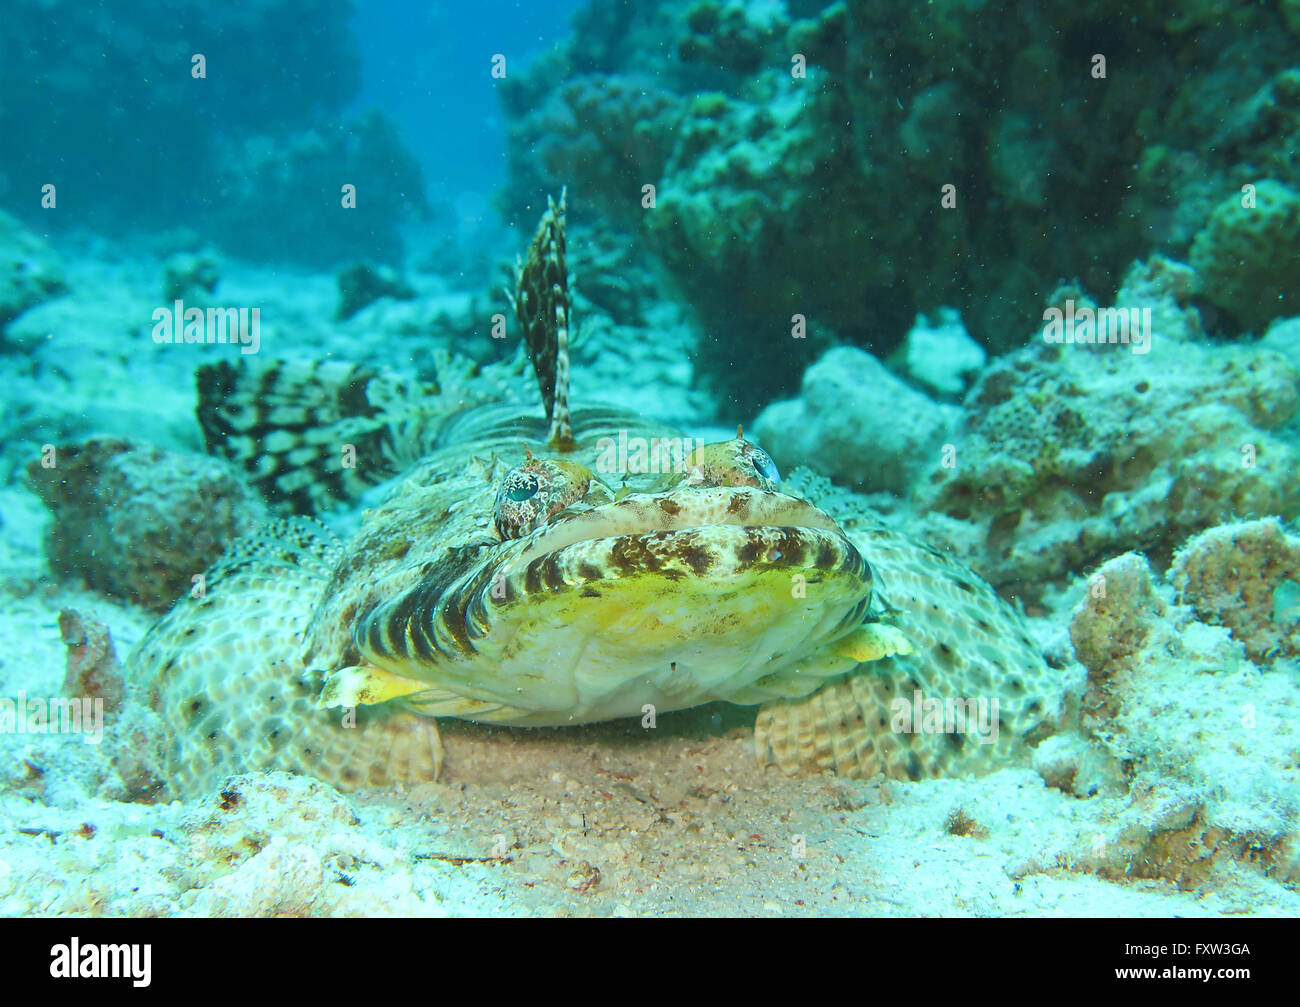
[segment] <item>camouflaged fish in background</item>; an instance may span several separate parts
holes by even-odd
[[[971,571],[866,517],[838,524],[814,504],[782,489],[771,458],[741,437],[694,450],[680,473],[603,481],[593,473],[601,437],[673,437],[675,433],[617,409],[568,409],[568,303],[563,200],[549,206],[519,273],[515,306],[542,390],[547,416],[498,403],[443,417],[419,410],[420,389],[375,371],[333,363],[239,367],[225,363],[200,369],[200,421],[211,450],[239,460],[269,497],[308,513],[355,497],[419,453],[404,478],[347,543],[306,518],[285,519],[236,544],[206,576],[206,597],[182,599],[143,639],[130,664],[168,728],[167,780],[176,793],[194,793],[237,771],[282,769],[314,776],[343,789],[434,779],[443,764],[436,717],[499,725],[569,725],[683,709],[716,700],[759,706],[755,738],[758,759],[790,773],[817,766],[852,776],[922,777],[991,768],[1054,729],[1060,691],[1018,614]],[[893,699],[912,704],[918,690],[926,697],[999,700],[997,743],[983,744],[967,733],[904,733],[891,729]],[[338,453],[345,442],[357,448],[356,468],[343,468]]]

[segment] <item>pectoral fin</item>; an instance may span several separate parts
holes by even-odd
[[[359,665],[337,669],[327,675],[317,704],[318,708],[353,707],[379,704],[387,701],[427,690],[429,684],[391,673],[372,665]]]
[[[907,637],[899,630],[883,623],[866,623],[831,647],[831,652],[837,656],[851,658],[860,662],[869,662],[896,655],[913,653],[914,649]]]

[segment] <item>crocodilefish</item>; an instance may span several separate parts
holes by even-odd
[[[490,403],[442,417],[408,407],[420,391],[373,370],[333,362],[205,365],[198,370],[199,418],[210,451],[238,460],[270,498],[309,513],[327,500],[354,500],[373,483],[406,472],[346,542],[306,516],[285,517],[233,545],[204,577],[201,596],[186,595],[147,633],[128,663],[130,675],[166,726],[166,781],[178,795],[210,788],[230,773],[277,768],[316,777],[343,789],[436,779],[444,762],[437,718],[531,727],[572,725],[675,711],[718,700],[758,707],[754,738],[758,760],[790,774],[809,769],[910,779],[980,770],[1015,758],[1055,728],[1061,692],[1019,614],[976,575],[940,552],[864,516],[842,524],[784,484],[770,456],[744,437],[695,447],[670,473],[597,475],[599,446],[621,436],[663,441],[678,433],[616,408],[569,409],[569,307],[564,197],[549,204],[518,274],[513,300],[546,411]],[[975,734],[973,710],[991,703],[993,729]],[[338,463],[341,440],[360,454],[354,467]],[[973,715],[954,724],[953,707]]]

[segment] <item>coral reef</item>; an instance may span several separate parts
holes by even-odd
[[[1278,323],[1260,343],[1217,345],[1205,341],[1193,299],[1199,280],[1189,267],[1158,256],[1129,270],[1116,302],[1130,318],[1149,312],[1150,343],[1103,342],[1056,344],[1040,340],[990,363],[958,409],[932,401],[859,349],[837,348],[806,372],[802,399],[775,403],[761,414],[753,431],[783,468],[804,463],[850,487],[869,492],[886,490],[906,497],[906,513],[895,520],[926,539],[944,543],[992,583],[1037,599],[1048,583],[1126,549],[1143,548],[1167,560],[1174,546],[1189,534],[1234,518],[1300,514],[1300,483],[1294,439],[1288,430],[1300,402],[1300,371],[1294,363],[1295,323]],[[1080,289],[1061,288],[1052,303],[1098,310]],[[943,368],[959,358],[955,350],[941,350],[920,365]],[[940,452],[950,436],[952,450]]]
[[[1142,124],[1149,138],[1138,161],[1134,187],[1123,206],[1162,250],[1182,256],[1222,201],[1243,196],[1243,187],[1265,179],[1294,189],[1300,184],[1295,153],[1300,143],[1300,72],[1289,59],[1277,60],[1273,49],[1290,43],[1284,32],[1251,39],[1223,26],[1206,26],[1205,38],[1223,46],[1240,68],[1243,55],[1251,59],[1243,75],[1221,60],[1203,73],[1190,74],[1180,83],[1164,118],[1177,130],[1154,125],[1154,112],[1145,113]]]
[[[1155,258],[1132,269],[1115,303],[1124,308],[1151,307],[1151,343],[1145,353],[1123,343],[1057,344],[1038,341],[991,363],[965,400],[953,468],[936,467],[913,489],[921,534],[946,542],[994,585],[1018,584],[1035,596],[1044,583],[1128,549],[1143,548],[1165,557],[1188,534],[1237,517],[1294,516],[1300,509],[1300,477],[1292,441],[1279,430],[1296,414],[1300,375],[1294,363],[1269,345],[1215,345],[1196,339],[1199,327],[1185,300],[1190,286],[1185,268]],[[1053,298],[1059,303],[1078,294],[1064,289]]]
[[[627,77],[586,74],[569,81],[544,98],[545,106],[532,116],[522,117],[526,103],[543,99],[526,91],[527,75],[503,83],[502,94],[507,110],[516,109],[521,116],[510,124],[511,146],[528,145],[529,163],[520,165],[511,190],[519,193],[516,208],[522,217],[536,216],[536,193],[556,190],[567,179],[580,178],[585,181],[579,198],[588,206],[574,204],[579,213],[593,205],[618,224],[634,226],[641,212],[641,185],[658,181],[675,143],[664,124],[681,118],[678,98],[635,74]],[[595,174],[592,165],[602,166]]]
[[[165,452],[149,444],[118,439],[99,438],[55,448],[27,468],[32,487],[54,514],[46,533],[46,552],[51,568],[62,576],[82,578],[92,588],[158,611],[198,586],[195,581],[235,538],[253,529],[265,519],[264,505],[247,490],[236,469],[218,459]]]
[[[1238,193],[1219,204],[1191,246],[1191,263],[1204,282],[1206,298],[1234,315],[1245,328],[1259,330],[1276,317],[1296,314],[1300,307],[1300,195],[1294,189],[1266,179],[1253,186],[1251,197]]]
[[[429,214],[421,167],[401,140],[393,124],[376,109],[351,119],[301,129],[289,135],[254,134],[229,143],[232,149],[222,158],[212,185],[216,194],[209,230],[215,242],[243,257],[279,263],[294,262],[326,269],[362,257],[386,264],[399,263],[403,249],[400,227],[405,222]],[[355,206],[343,207],[344,185],[355,185]],[[286,204],[300,207],[294,214],[283,214]],[[265,227],[266,220],[275,220],[275,227]],[[302,193],[313,194],[304,203]]]
[[[770,347],[792,313],[884,357],[898,343],[914,315],[956,303],[978,343],[999,351],[1008,349],[1042,300],[1042,283],[1077,276],[1082,286],[1109,298],[1127,262],[1154,249],[1183,258],[1217,203],[1259,177],[1299,188],[1300,91],[1292,65],[1294,40],[1277,10],[1246,2],[1204,4],[1175,16],[1156,4],[1042,5],[989,36],[983,4],[884,5],[868,0],[783,5],[684,0],[661,8],[586,17],[562,49],[510,84],[505,104],[511,119],[511,208],[563,181],[653,250],[698,310],[708,335],[699,348],[700,377],[747,410],[792,389],[794,367],[751,366],[755,339]],[[658,190],[653,209],[638,202],[646,183]],[[1211,327],[1259,324],[1248,313]],[[805,75],[793,74],[792,53],[806,59]],[[1047,207],[1063,225],[1043,227]],[[956,205],[940,204],[948,184]],[[1098,130],[1117,141],[1097,144]]]
[[[739,0],[698,0],[686,13],[686,32],[678,38],[677,47],[679,58],[686,63],[699,63],[735,74],[749,75],[757,72],[788,25],[783,5],[772,3],[744,3]]]

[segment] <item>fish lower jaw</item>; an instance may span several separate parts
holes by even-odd
[[[834,586],[834,605],[794,598],[751,585],[752,591],[734,589],[707,600],[677,593],[637,598],[637,605],[625,608],[609,595],[596,599],[575,595],[552,598],[526,622],[496,629],[471,660],[428,669],[420,676],[444,694],[461,696],[459,704],[449,703],[427,712],[480,722],[516,726],[560,726],[670,712],[721,699],[746,704],[812,693],[826,678],[848,672],[857,662],[837,652],[834,645],[860,625],[868,600],[846,583]]]

